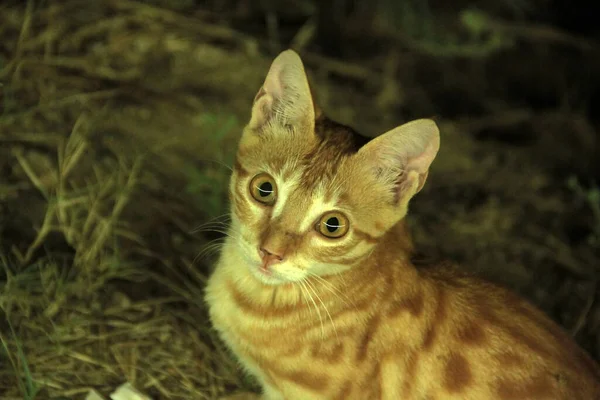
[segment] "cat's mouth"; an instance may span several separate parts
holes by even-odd
[[[277,270],[270,268],[264,268],[260,262],[258,263],[250,263],[249,268],[253,276],[263,283],[271,285],[278,285],[283,284],[291,282],[284,277]]]

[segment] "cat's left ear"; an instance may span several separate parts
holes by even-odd
[[[424,186],[428,173],[429,168],[439,150],[440,142],[439,130],[435,122],[429,119],[419,119],[402,125],[375,138],[360,149],[357,155],[361,157],[367,168],[374,176],[378,183],[390,190],[392,204],[397,205],[404,205]]]
[[[296,130],[313,128],[315,119],[315,108],[303,64],[298,54],[292,50],[286,50],[276,57],[271,66],[263,85],[255,97],[252,112],[252,116],[248,127],[254,130],[259,130],[268,125],[275,125],[292,127]]]

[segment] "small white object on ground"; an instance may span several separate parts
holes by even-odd
[[[150,397],[142,393],[136,389],[129,383],[127,382],[116,389],[109,397],[113,400],[152,400]],[[85,400],[105,400],[98,392],[92,389],[87,395]]]

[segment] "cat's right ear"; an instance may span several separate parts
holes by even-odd
[[[255,97],[253,106],[251,119],[248,126],[252,130],[261,131],[270,126],[278,126],[290,128],[296,131],[313,128],[315,119],[315,110],[312,97],[303,64],[297,53],[292,50],[286,50],[276,57],[271,66],[263,85]]]
[[[430,166],[436,156],[440,146],[439,130],[435,122],[429,119],[418,119],[402,125],[375,138],[360,149],[358,154],[362,157],[365,164],[379,183],[388,190],[393,205],[405,208],[411,197],[421,190],[426,180]]]

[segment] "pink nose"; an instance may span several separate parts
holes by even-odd
[[[267,269],[272,265],[282,261],[283,259],[283,252],[276,252],[272,250],[268,250],[263,247],[259,249],[259,253],[261,257],[262,261],[262,268]]]

